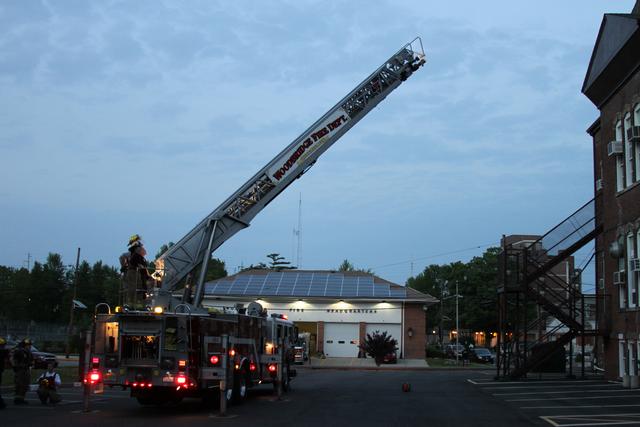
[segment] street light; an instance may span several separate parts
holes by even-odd
[[[459,362],[459,304],[459,299],[463,297],[458,293],[458,282],[456,279],[456,291],[455,295],[451,295],[445,298],[441,296],[441,331],[442,329],[442,300],[456,297],[456,332],[455,330],[456,344],[455,350],[456,358],[456,366]],[[443,295],[443,288],[441,288],[441,295]],[[444,284],[446,285],[449,282],[445,280]]]
[[[71,344],[71,335],[73,327],[73,323],[74,311],[76,304],[76,295],[78,279],[78,274],[80,254],[80,247],[77,251],[77,256],[75,269],[74,274],[73,287],[70,310],[69,323],[67,331],[66,356],[68,360],[69,356]]]

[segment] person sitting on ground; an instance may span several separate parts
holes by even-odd
[[[47,371],[40,375],[38,379],[38,386],[37,393],[40,400],[43,405],[50,403],[54,406],[62,400],[57,392],[57,388],[61,386],[61,379],[59,374],[54,370],[55,366],[53,362],[47,365]]]

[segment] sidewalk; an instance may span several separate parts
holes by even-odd
[[[296,368],[326,369],[359,370],[416,370],[429,369],[428,363],[423,359],[398,359],[397,364],[383,364],[376,366],[375,361],[371,358],[323,358],[312,358],[303,365],[295,365]]]

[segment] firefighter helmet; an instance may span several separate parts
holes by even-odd
[[[128,243],[128,247],[142,246],[142,239],[140,235],[136,234],[135,234],[131,236]]]

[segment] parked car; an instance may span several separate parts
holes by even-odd
[[[33,344],[31,350],[33,357],[33,367],[37,369],[46,369],[48,364],[53,363],[55,367],[57,364],[56,355],[51,353],[39,351]],[[9,350],[11,354],[18,344],[15,342],[9,341],[6,346]]]
[[[382,363],[389,364],[396,364],[397,362],[397,356],[395,352],[393,352],[386,354],[383,358]]]
[[[456,354],[459,358],[462,358],[462,355],[464,351],[464,346],[461,344],[450,344],[445,347],[445,352],[446,356],[452,358],[456,358]]]
[[[489,363],[493,364],[495,361],[495,357],[493,353],[489,349],[485,348],[479,348],[481,347],[472,349],[471,356],[472,361],[482,363]]]

